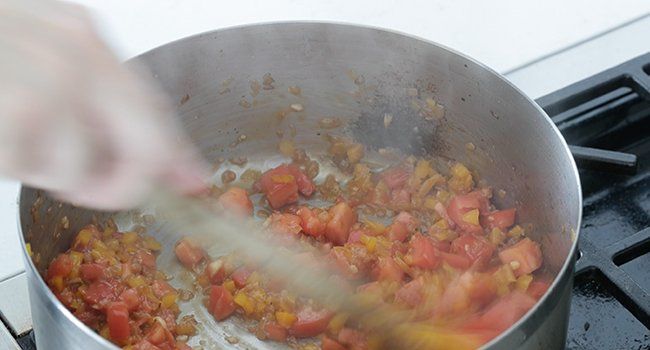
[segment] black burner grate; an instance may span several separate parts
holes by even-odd
[[[546,110],[570,144],[577,146],[573,151],[579,165],[584,198],[583,222],[579,244],[580,257],[577,262],[567,349],[650,349],[650,53],[540,98],[536,101]]]

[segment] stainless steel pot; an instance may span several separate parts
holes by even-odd
[[[321,135],[327,132],[351,136],[372,148],[397,147],[409,153],[431,153],[465,162],[495,188],[505,189],[507,194],[499,204],[517,206],[520,220],[534,224],[534,237],[542,243],[546,268],[557,275],[552,287],[535,307],[509,330],[484,347],[491,349],[560,349],[565,345],[577,235],[581,216],[581,191],[575,164],[564,140],[549,118],[537,105],[499,75],[468,57],[431,42],[389,31],[351,25],[316,23],[279,23],[238,27],[206,33],[171,43],[141,55],[135,60],[146,66],[172,99],[177,101],[181,121],[196,144],[209,160],[245,155],[259,169],[278,161],[276,131],[296,132],[296,142],[313,154],[322,154],[326,144]],[[30,243],[34,258],[25,257],[36,340],[39,349],[117,349],[72,316],[47,288],[42,276],[50,260],[67,249],[75,233],[94,217],[101,220],[110,215],[59,203],[34,188],[22,188],[20,200],[20,226],[24,241]],[[264,343],[249,335],[234,321],[226,325],[215,323],[198,302],[183,305],[183,312],[193,312],[204,326],[195,341],[203,340],[206,347],[257,348],[277,348],[278,344]],[[181,287],[186,279],[171,253],[176,236],[159,225],[154,228],[165,248],[158,260],[163,269],[179,275],[172,283]],[[444,107],[432,118],[423,118],[413,106],[413,100],[424,100],[429,97]],[[318,121],[324,117],[339,117],[343,126],[333,130],[321,130]],[[278,111],[285,110],[292,103],[301,103],[306,111],[279,118]],[[132,213],[120,213],[115,216],[119,226],[132,224]],[[224,333],[240,335],[240,344],[232,345],[224,340]],[[298,97],[287,92],[289,86],[299,86],[301,93]],[[383,127],[386,113],[394,117],[390,128]],[[232,147],[240,135],[246,135],[246,141]]]

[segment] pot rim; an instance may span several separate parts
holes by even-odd
[[[572,243],[564,262],[550,286],[545,293],[527,313],[505,331],[480,348],[485,349],[492,347],[511,334],[530,318],[547,300],[552,292],[558,288],[559,282],[571,267],[574,262],[573,257],[576,253],[579,238],[582,219],[583,207],[582,191],[578,169],[572,154],[564,137],[548,115],[538,104],[504,76],[482,63],[454,49],[431,40],[397,30],[369,25],[338,21],[302,20],[292,20],[290,21],[271,21],[236,25],[203,32],[177,39],[143,52],[126,60],[123,64],[131,64],[139,58],[163,47],[173,45],[179,42],[194,40],[198,38],[228,31],[257,27],[271,27],[289,25],[319,25],[345,27],[355,30],[360,29],[378,31],[400,36],[405,39],[419,41],[440,48],[469,61],[498,78],[535,108],[544,118],[546,122],[553,130],[562,146],[563,151],[569,159],[578,195],[578,217],[575,227],[570,227],[568,232],[571,236]],[[101,336],[74,316],[56,297],[44,281],[27,252],[20,211],[18,209],[17,216],[18,230],[23,256],[27,268],[32,274],[37,276],[38,282],[48,298],[50,303],[68,319],[86,334],[107,348],[120,349],[119,347]],[[17,208],[21,207],[20,198],[25,186],[21,183],[20,190],[18,194]]]

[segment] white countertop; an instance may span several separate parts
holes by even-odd
[[[265,1],[243,0],[232,2],[209,0],[74,0],[91,8],[103,34],[121,58],[125,59],[170,41],[193,34],[219,28],[249,23],[288,20],[323,20],[365,24],[393,29],[427,38],[463,52],[505,74],[533,98],[540,96],[650,50],[650,41],[646,39],[650,33],[650,0],[545,0],[499,0],[485,1],[463,0],[410,0],[394,1],[346,0],[312,1],[285,0]],[[4,180],[0,185],[0,281],[24,271],[20,255],[16,219],[17,183]]]

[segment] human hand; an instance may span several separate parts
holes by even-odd
[[[83,9],[77,6],[49,0],[2,0],[0,4],[0,174],[13,177],[27,184],[48,190],[60,198],[77,204],[102,209],[121,209],[136,205],[151,189],[154,183],[162,183],[182,192],[198,192],[204,189],[205,169],[196,152],[178,131],[172,109],[151,84],[136,73],[123,67],[99,38]]]

